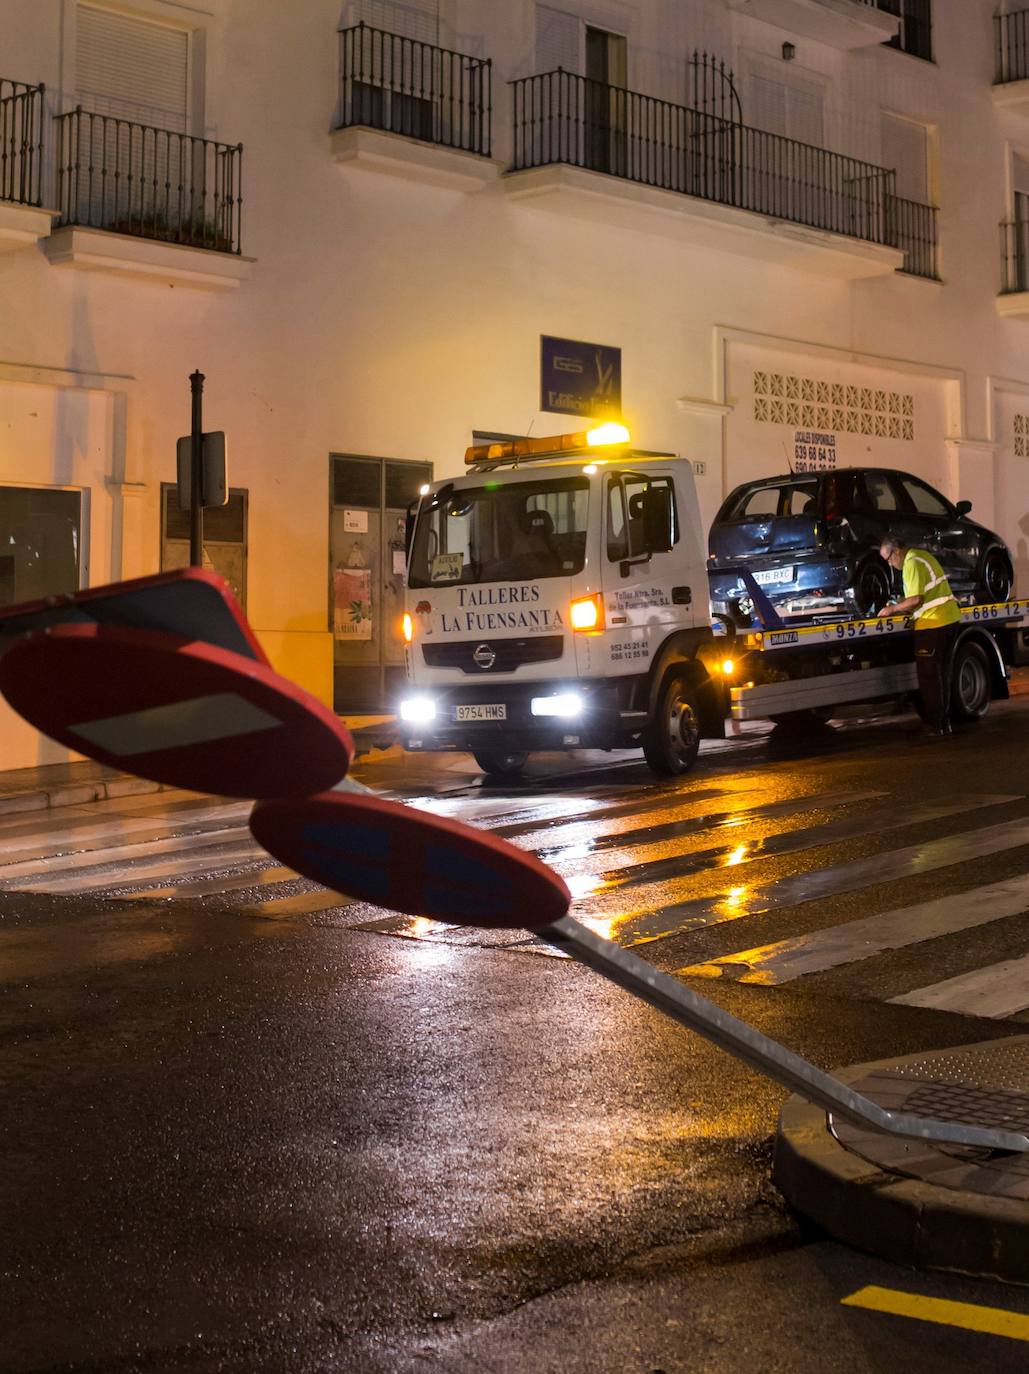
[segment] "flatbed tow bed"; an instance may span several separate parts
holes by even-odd
[[[733,720],[800,718],[811,713],[828,714],[837,706],[900,697],[917,690],[912,619],[904,614],[880,618],[784,622],[772,613],[764,628],[739,632],[732,639],[720,641],[733,656],[735,685],[730,687],[730,715]],[[961,607],[961,620],[953,657],[953,713],[958,720],[972,720],[984,715],[991,700],[1008,698],[1008,667],[1029,660],[1029,599],[1013,599],[1005,602]]]

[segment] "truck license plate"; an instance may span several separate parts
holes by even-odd
[[[754,579],[760,585],[769,585],[788,584],[794,581],[795,571],[792,566],[778,569],[770,569],[754,572]]]
[[[492,703],[490,704],[479,704],[457,705],[455,709],[455,718],[456,722],[507,720],[506,704],[500,703]]]

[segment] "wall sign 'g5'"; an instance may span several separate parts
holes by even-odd
[[[621,413],[621,352],[620,348],[541,335],[541,410],[596,418],[619,417]]]

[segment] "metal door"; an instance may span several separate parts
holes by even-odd
[[[247,604],[247,551],[248,493],[246,489],[231,488],[226,506],[205,508],[202,549],[203,566],[225,578],[244,612]],[[179,507],[176,484],[162,483],[161,571],[188,567],[190,551],[190,515]]]
[[[407,506],[416,499],[421,485],[432,480],[432,464],[353,455],[330,455],[329,626],[334,638],[334,706],[340,713],[381,713],[391,709],[390,703],[403,679],[403,641],[401,627],[405,573],[404,534]]]

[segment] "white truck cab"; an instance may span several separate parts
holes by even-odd
[[[706,549],[690,462],[671,455],[643,452],[624,445],[592,448],[580,435],[486,446],[467,451],[465,475],[428,486],[409,519],[405,628],[407,688],[397,710],[401,742],[407,750],[469,750],[487,774],[517,774],[531,750],[641,747],[655,773],[674,776],[693,765],[701,733],[722,735],[725,707],[709,613]]]

